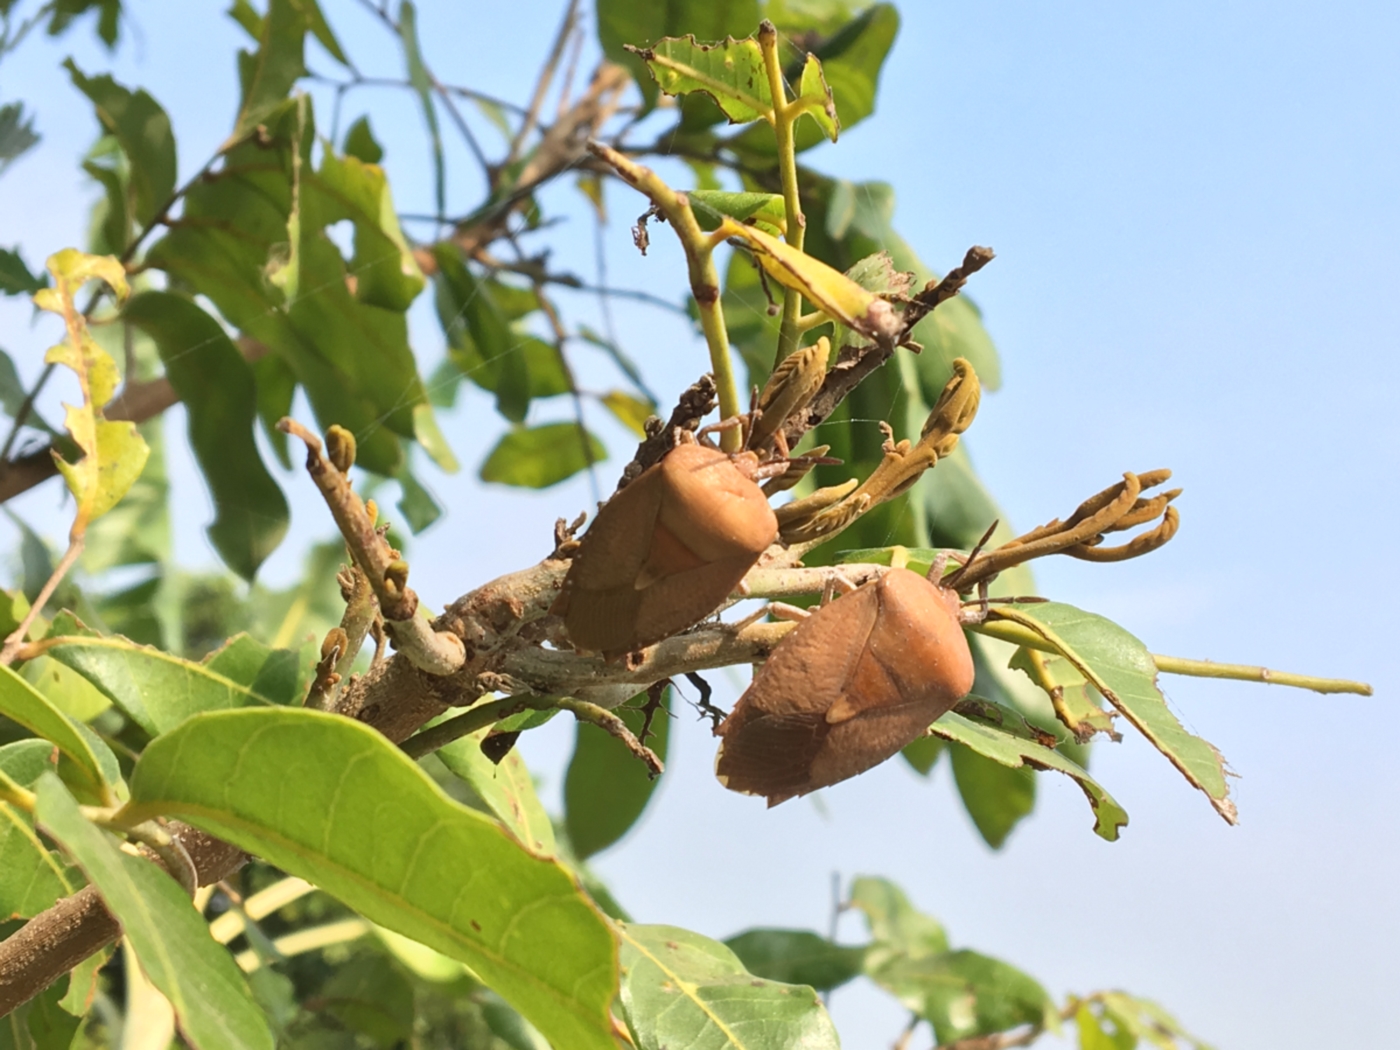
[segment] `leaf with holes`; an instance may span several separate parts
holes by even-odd
[[[1028,628],[1068,661],[1196,787],[1203,791],[1223,818],[1232,825],[1237,819],[1236,808],[1228,797],[1224,758],[1210,743],[1188,732],[1168,707],[1156,684],[1157,670],[1152,655],[1140,641],[1118,625],[1102,617],[1061,603],[1044,603],[1031,606],[994,606],[993,619],[1012,622]]]

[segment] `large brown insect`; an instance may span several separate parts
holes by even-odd
[[[754,454],[732,456],[703,444],[684,442],[606,502],[583,539],[551,612],[562,617],[573,646],[614,659],[693,626],[720,606],[779,534],[776,517],[754,478],[761,470]]]
[[[901,567],[816,610],[787,636],[763,665],[729,717],[715,731],[723,739],[716,761],[716,776],[730,790],[767,797],[770,806],[858,775],[896,754],[971,691],[974,673],[971,653],[961,627],[959,594]]]

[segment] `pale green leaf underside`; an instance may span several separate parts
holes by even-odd
[[[77,805],[54,774],[45,774],[38,784],[37,821],[78,861],[124,929],[145,973],[173,1005],[181,1032],[195,1050],[272,1050],[273,1038],[230,953],[210,937],[207,925],[176,882],[156,865],[118,850],[115,840],[82,817]]]
[[[197,715],[148,745],[132,777],[134,814],[178,816],[320,886],[372,921],[463,962],[561,1048],[613,1048],[609,1009],[617,989],[616,946],[610,927],[562,864],[526,852],[494,821],[451,800],[411,760],[374,730],[349,719],[305,709],[247,709]]]
[[[763,980],[748,973],[732,950],[723,944],[683,929],[668,926],[626,925],[621,927],[623,973],[622,1003],[628,1024],[641,1050],[684,1047],[688,1050],[835,1050],[840,1044],[832,1021],[812,987]]]

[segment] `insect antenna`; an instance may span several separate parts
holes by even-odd
[[[999,519],[992,523],[972,550],[967,559],[958,569],[944,578],[934,582],[943,587],[954,590],[958,590],[958,585],[983,551],[999,524]]]

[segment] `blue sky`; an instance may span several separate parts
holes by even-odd
[[[1244,3],[906,5],[875,117],[809,157],[826,171],[895,185],[898,227],[930,266],[945,270],[972,243],[993,245],[999,256],[970,286],[1002,353],[1005,388],[986,399],[967,443],[982,474],[1020,529],[1061,514],[1123,472],[1170,465],[1183,488],[1181,535],[1157,555],[1119,567],[1049,562],[1037,570],[1043,593],[1117,619],[1158,651],[1371,680],[1376,698],[1329,697],[1234,683],[1164,679],[1172,706],[1230,759],[1242,823],[1229,829],[1158,755],[1135,739],[1096,749],[1093,770],[1133,816],[1120,843],[1101,843],[1075,785],[1042,775],[1039,808],[998,855],[983,847],[952,794],[945,769],[924,785],[898,762],[777,811],[719,790],[710,773],[714,744],[701,725],[678,721],[670,767],[648,821],[597,865],[639,920],[677,923],[719,937],[756,924],[826,928],[832,872],[886,874],[947,924],[955,943],[1008,957],[1058,992],[1120,986],[1157,998],[1218,1047],[1380,1046],[1389,1038],[1400,934],[1400,774],[1393,756],[1397,569],[1400,299],[1400,10],[1391,5]],[[82,238],[86,219],[71,203],[95,195],[75,164],[95,132],[90,112],[57,65],[71,50],[82,66],[147,88],[172,112],[186,175],[219,143],[237,102],[231,54],[240,33],[212,4],[150,0],[134,5],[135,31],[113,60],[75,33],[59,46],[38,39],[0,65],[0,100],[23,99],[38,111],[44,144],[0,179],[0,244],[21,243],[31,263]],[[423,472],[450,515],[411,547],[416,580],[432,605],[546,553],[550,523],[592,504],[582,478],[539,495],[481,487],[471,473],[500,430],[485,398],[472,396],[444,425],[467,469],[454,478]],[[441,76],[524,102],[559,15],[558,4],[520,0],[504,8],[424,0],[420,17],[427,56]],[[406,92],[351,93],[346,104],[370,108],[403,210],[429,210],[432,191],[420,115]],[[703,368],[700,346],[682,323],[654,309],[618,304],[623,338],[663,397],[673,395]],[[612,283],[680,295],[679,256],[659,230],[646,260],[634,254],[625,227],[644,205],[613,185],[607,243]],[[837,992],[832,1005],[846,1048],[888,1047],[903,1023],[900,1009],[875,990]],[[322,0],[346,45],[367,70],[400,76],[397,54],[349,0]],[[185,453],[176,451],[181,559],[207,565],[208,502]],[[273,581],[294,571],[303,544],[329,531],[303,479],[285,477],[295,516],[293,539],[266,569]],[[29,378],[54,332],[31,326],[27,307],[0,305],[0,340]],[[564,185],[547,200],[575,217],[559,233],[559,263],[591,277],[593,233]],[[525,745],[553,797],[572,732],[551,727]],[[56,538],[66,529],[53,485],[15,504]],[[453,142],[451,203],[464,210],[481,191],[467,155]],[[429,362],[442,342],[429,312],[418,312],[414,338]],[[619,453],[627,439],[600,417],[594,423]],[[568,308],[591,324],[594,304],[582,299]],[[500,150],[487,124],[475,121],[489,152]],[[585,381],[607,373],[581,355]]]

